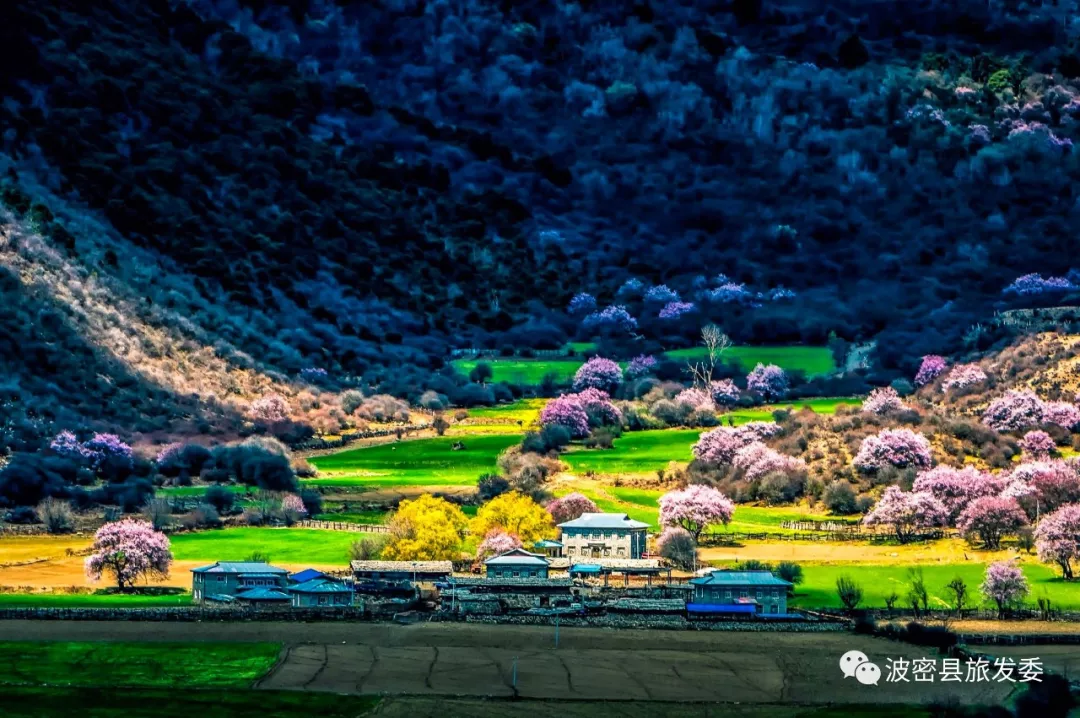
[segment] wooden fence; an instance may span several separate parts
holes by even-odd
[[[347,522],[319,521],[315,520],[302,520],[293,524],[293,528],[304,528],[365,533],[379,533],[384,534],[390,531],[389,526],[373,524],[362,524]]]
[[[702,534],[700,544],[704,546],[714,546],[733,545],[746,541],[767,541],[790,542],[799,541],[822,542],[867,541],[871,543],[890,543],[896,538],[891,534],[854,531],[831,532],[786,533],[772,532],[762,532],[750,533],[728,532],[720,534]],[[911,542],[940,539],[947,534],[943,531],[935,531],[911,537]]]

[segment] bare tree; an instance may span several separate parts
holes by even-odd
[[[969,594],[968,586],[961,577],[957,576],[951,582],[946,585],[946,590],[953,594],[956,611],[957,615],[961,617]]]
[[[65,533],[71,531],[74,526],[74,519],[70,503],[53,497],[49,497],[43,500],[37,507],[36,512],[50,534]]]
[[[719,327],[713,324],[709,324],[702,328],[701,335],[701,341],[706,350],[706,354],[701,362],[688,362],[686,371],[693,377],[694,386],[705,391],[709,391],[715,367],[720,360],[724,351],[731,347],[732,343],[729,337],[721,331]]]

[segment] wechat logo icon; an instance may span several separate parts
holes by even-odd
[[[841,658],[839,664],[845,678],[853,677],[863,685],[877,685],[881,677],[881,669],[875,664],[870,662],[868,657],[861,651],[853,650],[845,653]]]

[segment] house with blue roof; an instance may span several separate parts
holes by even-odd
[[[743,571],[718,570],[689,581],[693,589],[693,600],[686,605],[689,614],[716,614],[776,616],[787,615],[787,593],[793,584],[774,576],[771,572],[763,570]]]
[[[340,607],[353,605],[353,591],[351,587],[340,581],[324,577],[316,578],[291,586],[287,590],[290,597],[292,607],[297,608]]]
[[[194,602],[201,603],[208,600],[226,602],[232,602],[236,600],[267,601],[290,601],[286,590],[288,583],[288,571],[260,562],[217,562],[211,565],[190,570],[193,576],[192,595]]]
[[[312,568],[309,568],[302,571],[289,575],[289,580],[291,584],[300,584],[317,579],[324,578],[331,578],[330,576],[322,572]]]
[[[572,561],[576,559],[605,558],[640,559],[645,552],[648,524],[643,522],[631,519],[625,513],[584,513],[579,518],[559,524],[564,555]]]
[[[518,547],[488,559],[484,563],[487,578],[548,578],[549,562],[545,555],[529,552]]]

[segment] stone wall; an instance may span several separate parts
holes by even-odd
[[[608,614],[610,615],[585,617],[559,616],[559,625],[569,627],[591,627],[633,629],[731,631],[780,632],[841,632],[850,630],[848,622],[774,621],[688,621],[685,617],[676,615]],[[555,625],[555,617],[530,615],[520,616],[492,616],[470,615],[464,617],[465,622],[472,623],[522,625]],[[453,620],[458,617],[440,616],[440,620]]]

